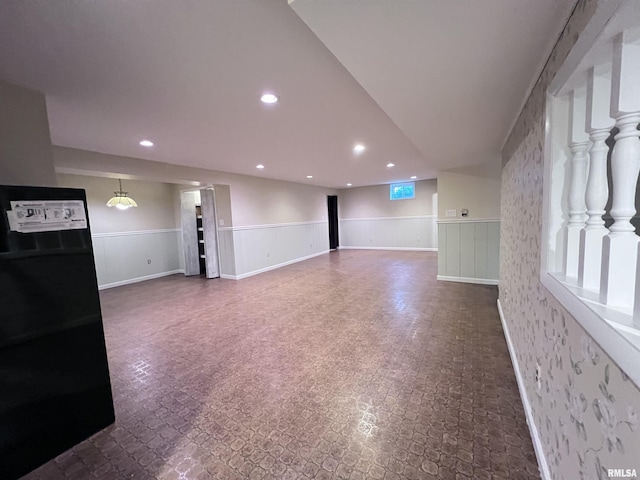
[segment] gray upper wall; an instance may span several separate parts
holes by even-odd
[[[500,218],[500,193],[501,175],[500,160],[495,161],[485,164],[442,171],[438,171],[438,219],[443,220],[453,220],[496,219]],[[456,210],[456,217],[446,217],[446,210]],[[469,213],[468,217],[461,217],[462,208],[468,209]]]
[[[340,219],[367,218],[404,217],[415,216],[428,216],[437,214],[437,201],[438,187],[437,180],[431,180],[417,181],[415,190],[416,194],[415,199],[405,200],[390,200],[390,185],[381,185],[343,189],[338,190],[338,211]]]
[[[141,180],[190,185],[226,185],[230,187],[230,199],[234,227],[317,221],[327,221],[327,195],[337,193],[333,189],[289,182],[181,166],[127,157],[123,157],[57,146],[53,148],[54,162],[58,172],[86,175],[101,175],[108,174]]]
[[[56,177],[53,164],[52,148],[46,106],[45,96],[37,92],[0,81],[0,184],[43,186],[56,186]]]
[[[173,185],[165,183],[134,180],[123,180],[122,188],[137,202],[139,206],[125,211],[107,207],[106,203],[114,194],[119,187],[118,180],[113,178],[58,174],[58,185],[62,187],[82,188],[86,190],[88,208],[90,217],[92,234],[171,229],[176,229],[174,202],[175,190]]]

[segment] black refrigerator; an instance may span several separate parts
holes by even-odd
[[[13,186],[0,186],[0,479],[18,478],[114,422],[114,412],[85,192],[79,189]]]

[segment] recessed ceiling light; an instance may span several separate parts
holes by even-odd
[[[409,177],[412,179],[417,179],[417,176],[414,175],[414,176]]]
[[[393,167],[396,165],[393,163],[388,163],[386,166],[389,168]]]
[[[353,185],[351,183],[347,183],[348,188],[349,187]]]
[[[277,103],[279,99],[275,94],[270,93],[266,93],[261,96],[261,100],[263,103],[272,104]]]
[[[356,144],[353,149],[355,151],[353,152],[359,153],[365,150],[365,146],[361,144]]]
[[[307,179],[311,179],[314,177],[311,175],[307,175],[306,177]]]
[[[263,169],[265,168],[264,165],[260,164],[255,167],[258,169]]]
[[[138,143],[142,146],[147,147],[151,147],[155,144],[152,141],[144,139]]]

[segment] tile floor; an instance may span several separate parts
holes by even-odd
[[[535,457],[496,307],[497,287],[436,282],[436,253],[344,250],[239,281],[173,276],[101,292],[101,296],[117,420],[115,424],[27,475],[25,479],[238,479],[242,478],[395,479],[539,479]]]

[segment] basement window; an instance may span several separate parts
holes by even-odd
[[[390,185],[390,200],[396,200],[411,199],[415,198],[415,182],[408,182],[404,183],[396,183]]]
[[[640,168],[640,5],[633,0],[628,0],[617,5],[613,2],[601,2],[596,13],[553,80],[547,95],[543,228],[543,246],[541,281],[636,384],[640,385],[640,281],[639,257],[640,239],[636,230],[640,223],[637,213],[640,198],[637,184]]]

